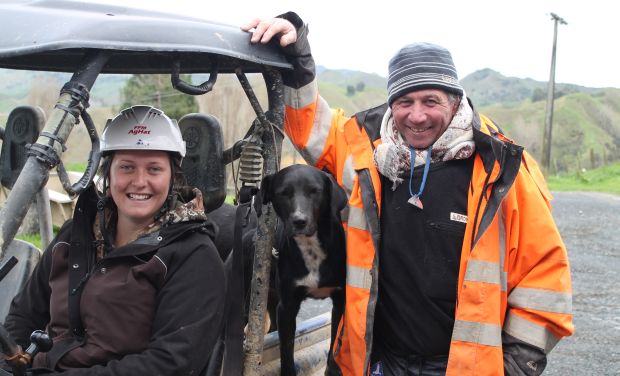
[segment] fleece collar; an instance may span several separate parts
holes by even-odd
[[[193,198],[186,202],[182,202],[178,200],[173,201],[175,208],[169,211],[139,232],[134,240],[145,237],[150,234],[158,232],[163,228],[173,224],[194,221],[205,221],[207,218],[204,210],[203,199],[203,195],[199,189],[193,188]],[[96,219],[93,224],[93,231],[95,236],[97,247],[97,259],[101,259],[104,255],[104,245],[100,216],[105,214],[106,224],[113,219],[113,214],[111,210],[107,208],[104,212],[98,211]]]

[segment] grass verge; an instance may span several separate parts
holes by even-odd
[[[575,173],[551,176],[547,177],[549,189],[553,191],[585,191],[602,192],[620,195],[620,163],[610,165],[591,170],[587,170],[583,169]]]
[[[42,250],[41,239],[40,235],[38,234],[20,234],[15,236],[16,239],[19,239],[28,242],[32,244],[40,250]]]

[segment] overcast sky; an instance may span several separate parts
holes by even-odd
[[[238,25],[256,16],[273,16],[289,10],[295,11],[309,24],[311,45],[317,64],[334,69],[348,69],[387,75],[387,64],[392,55],[402,46],[417,41],[431,42],[442,45],[451,51],[460,77],[484,68],[491,68],[507,76],[547,81],[549,77],[553,37],[553,23],[549,13],[554,12],[569,23],[559,26],[556,68],[556,82],[569,83],[592,87],[620,87],[620,54],[617,39],[620,35],[620,23],[617,19],[620,5],[612,0],[463,0],[459,1],[445,0],[324,1],[258,0],[169,0],[165,1],[143,0],[99,0],[106,2],[179,13]]]

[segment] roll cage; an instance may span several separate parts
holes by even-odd
[[[10,266],[14,257],[25,246],[14,238],[32,202],[40,199],[51,169],[56,168],[65,189],[70,196],[76,196],[92,182],[99,162],[98,133],[88,113],[90,92],[100,74],[170,74],[172,87],[191,96],[207,94],[216,85],[218,74],[234,74],[238,79],[256,115],[256,119],[249,128],[245,138],[221,153],[220,163],[224,165],[243,158],[243,150],[252,151],[251,165],[260,157],[263,175],[274,173],[279,165],[283,133],[284,105],[281,73],[292,68],[276,44],[250,44],[248,35],[237,27],[184,16],[116,6],[56,0],[45,0],[32,2],[5,2],[0,5],[0,68],[73,73],[61,90],[55,106],[35,141],[27,146],[27,158],[11,185],[11,190],[0,212],[0,267]],[[249,326],[249,334],[246,338],[244,375],[259,374],[264,341],[262,331],[271,254],[276,218],[272,210],[264,208],[258,224]],[[66,142],[74,127],[81,123],[88,129],[91,146],[86,172],[76,183],[70,182],[61,160]],[[250,73],[261,73],[267,87],[268,109],[262,108],[246,76]],[[180,79],[183,73],[209,73],[209,80],[195,86]],[[250,177],[242,184],[257,188],[261,175]],[[311,325],[322,327],[327,319],[323,318]],[[221,194],[216,192],[213,200],[221,204]],[[3,346],[3,352],[15,350],[11,345]],[[0,127],[0,135],[5,139],[5,129]]]

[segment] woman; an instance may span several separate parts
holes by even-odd
[[[181,160],[185,154],[185,146],[178,125],[161,111],[149,106],[134,106],[124,110],[107,124],[102,136],[101,149],[104,157],[100,170],[99,193],[93,185],[79,197],[72,221],[66,223],[48,249],[22,292],[14,298],[5,326],[22,347],[27,346],[31,331],[45,328],[55,342],[51,352],[36,355],[33,365],[72,375],[198,375],[204,369],[223,322],[225,283],[222,263],[213,244],[214,226],[206,220],[200,191],[194,188],[189,197],[180,193]]]

